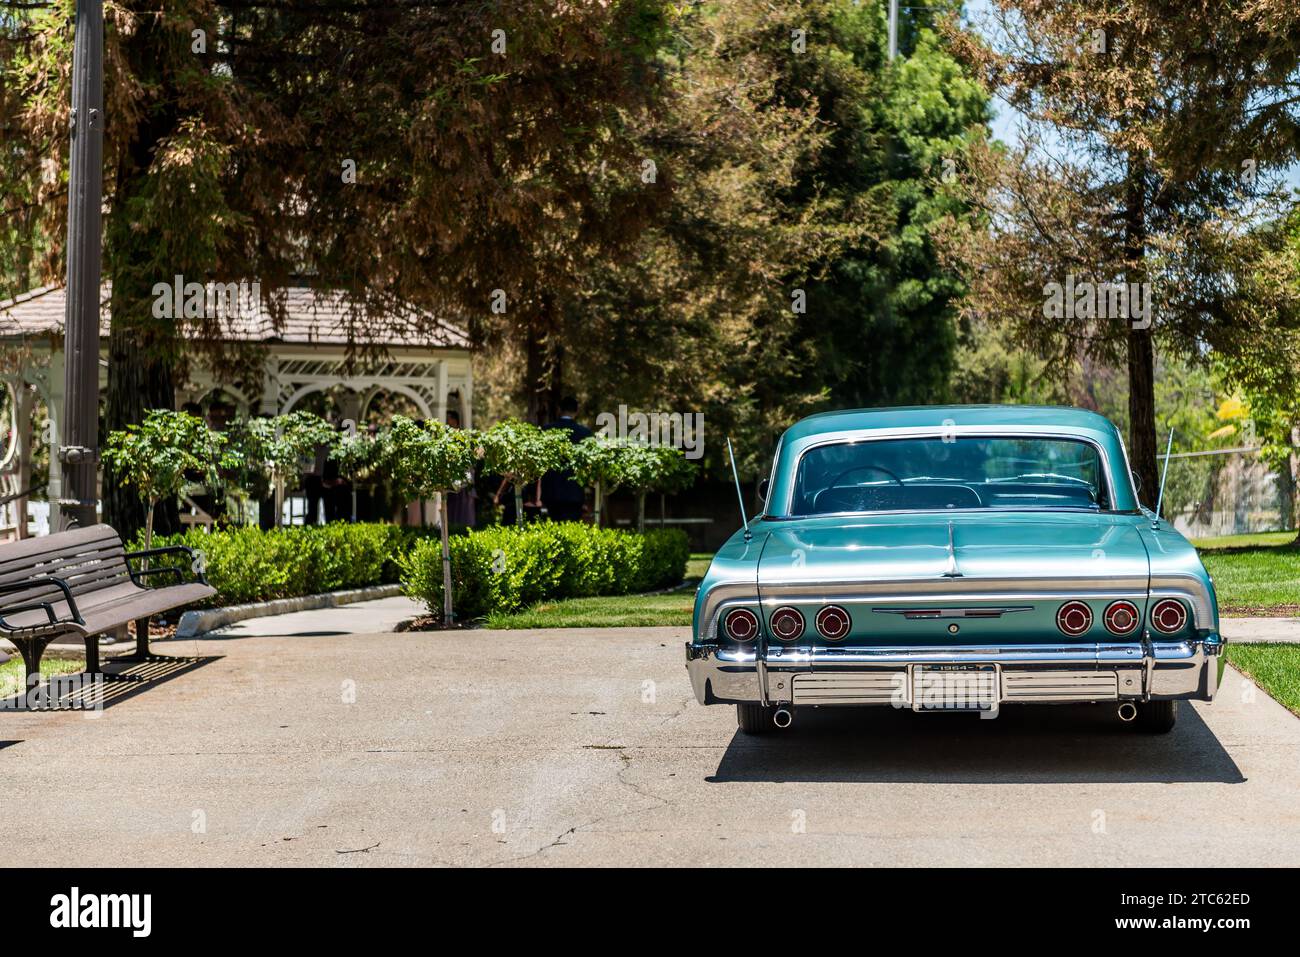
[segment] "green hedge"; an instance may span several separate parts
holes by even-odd
[[[633,593],[674,586],[683,579],[689,555],[688,537],[680,530],[653,530],[643,533],[599,528],[580,522],[553,523],[543,522],[520,527],[492,527],[451,538],[453,606],[457,619],[464,621],[479,619],[491,613],[519,611],[541,601],[579,597]],[[435,538],[418,541],[404,560],[401,581],[408,596],[423,601],[434,616],[442,614],[443,586],[440,545]]]
[[[210,533],[194,528],[181,535],[154,537],[154,547],[181,543],[204,554],[206,577],[219,594],[201,604],[216,607],[399,582],[402,559],[418,541],[436,533],[431,529],[402,527],[377,523],[335,523],[323,526],[293,526],[267,531],[254,527],[229,528]],[[142,540],[133,547],[143,548]]]

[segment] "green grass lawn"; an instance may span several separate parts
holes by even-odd
[[[671,592],[645,595],[629,595],[574,599],[541,603],[517,614],[495,614],[488,617],[484,626],[494,629],[556,628],[565,627],[674,626],[691,625],[695,590],[712,557],[712,553],[692,553],[688,562],[684,584]]]
[[[1289,544],[1297,539],[1297,531],[1282,531],[1233,535],[1192,539],[1192,544],[1200,551],[1265,546],[1280,546]]]
[[[554,602],[544,602],[517,614],[493,614],[485,622],[486,628],[501,629],[680,625],[690,626],[695,590],[693,585],[688,585],[669,593],[572,599]]]
[[[1289,547],[1288,543],[1294,539],[1294,533],[1281,533],[1287,536],[1284,543],[1265,545],[1232,545],[1216,549],[1201,549],[1201,558],[1214,580],[1221,611],[1226,614],[1285,615],[1300,614],[1300,548]]]
[[[24,664],[20,656],[14,655],[10,660],[0,665],[0,699],[7,698],[25,689],[25,671]],[[41,675],[47,679],[53,676],[80,672],[85,669],[84,659],[63,659],[46,657],[41,660]]]
[[[1226,647],[1229,663],[1234,667],[1248,676],[1272,697],[1292,712],[1300,716],[1300,644],[1230,644]]]

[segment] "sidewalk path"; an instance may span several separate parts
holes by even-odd
[[[1229,642],[1296,643],[1300,643],[1300,618],[1234,617],[1222,617],[1220,624],[1222,633]]]
[[[1147,737],[1121,725],[1107,706],[1006,708],[997,720],[870,708],[797,714],[793,728],[767,739],[739,736],[732,708],[696,705],[683,666],[684,627],[313,636],[314,620],[292,637],[232,636],[159,644],[161,652],[208,657],[209,662],[106,709],[96,720],[72,713],[0,713],[0,802],[22,811],[25,840],[9,842],[9,866],[227,865],[725,865],[748,864],[1289,866],[1300,859],[1300,721],[1229,669],[1216,702],[1183,706],[1173,734]]]
[[[401,596],[393,597],[330,607],[248,619],[225,626],[204,636],[210,638],[272,637],[277,636],[296,637],[393,632],[401,622],[427,613],[421,602]]]

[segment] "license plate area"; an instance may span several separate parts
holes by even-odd
[[[997,710],[1001,696],[1001,667],[995,663],[962,663],[958,664],[916,664],[911,666],[910,683],[912,707],[914,711],[932,711],[936,712],[969,711],[979,712]]]

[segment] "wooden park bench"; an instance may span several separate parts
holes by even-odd
[[[148,657],[148,629],[150,617],[214,595],[201,571],[193,571],[193,581],[186,579],[195,567],[192,550],[180,545],[127,553],[115,529],[103,524],[0,545],[0,634],[20,649],[26,668],[29,687],[32,674],[39,675],[40,659],[47,645],[56,638],[75,634],[84,638],[88,673],[99,673],[98,637],[135,621],[138,660]],[[168,564],[143,568],[145,559],[180,553],[189,557],[184,568]],[[151,587],[147,580],[164,575],[172,577],[171,583]]]

